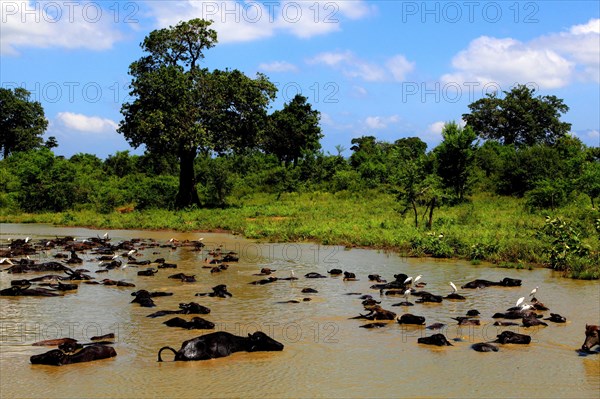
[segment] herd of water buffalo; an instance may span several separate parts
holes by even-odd
[[[44,273],[39,277],[12,279],[9,287],[0,290],[0,296],[60,296],[78,289],[80,283],[122,287],[136,287],[132,282],[94,277],[88,269],[82,268],[84,260],[80,255],[85,253],[93,256],[93,263],[97,269],[93,273],[100,275],[114,269],[132,266],[146,266],[136,273],[140,276],[153,276],[161,269],[173,269],[178,267],[162,258],[141,261],[142,251],[158,247],[166,247],[172,250],[183,248],[207,253],[202,267],[210,269],[210,273],[219,273],[228,269],[228,264],[238,261],[237,254],[217,248],[208,252],[201,240],[180,242],[174,239],[162,244],[155,240],[133,239],[113,244],[106,233],[103,237],[93,237],[82,240],[66,237],[33,241],[29,238],[9,240],[8,246],[0,247],[0,265],[3,272],[14,274]],[[166,350],[173,352],[175,361],[203,360],[228,356],[237,351],[282,351],[284,345],[260,331],[241,337],[221,330],[184,341],[179,350],[166,346],[158,350],[158,361],[162,361],[162,352]],[[30,357],[31,364],[60,365],[110,358],[117,355],[113,346],[114,333],[90,338],[91,342],[81,343],[70,337],[42,341],[32,344],[38,346],[55,346],[58,348]],[[405,308],[412,306],[411,297],[417,298],[414,303],[438,303],[445,300],[464,301],[465,297],[459,294],[456,286],[451,281],[452,293],[444,297],[425,291],[421,276],[411,277],[401,273],[388,282],[375,273],[367,277],[375,283],[370,287],[382,296],[401,296],[404,301],[391,305]],[[566,323],[566,318],[553,312],[546,319],[539,312],[550,310],[535,297],[537,287],[530,293],[530,299],[520,298],[513,307],[493,315],[496,326],[548,326],[544,320],[556,323]],[[445,325],[440,323],[426,325],[425,317],[407,313],[399,315],[383,308],[373,296],[357,293],[366,312],[352,318],[370,320],[362,328],[378,328],[387,326],[391,320],[403,325],[417,325],[433,331],[442,329]],[[480,352],[495,352],[499,350],[497,344],[530,344],[531,336],[506,330],[497,335],[494,341],[474,343],[471,348]],[[148,315],[152,318],[170,315],[203,315],[210,313],[210,309],[195,302],[180,303],[177,310],[161,310]],[[198,316],[186,320],[177,316],[164,322],[165,326],[189,329],[215,329],[215,324]],[[600,353],[591,351],[596,346],[600,346],[600,327],[596,325],[585,325],[585,342],[578,351],[582,354]],[[521,285],[521,279],[505,278],[497,282],[479,279],[463,284],[462,289],[479,289],[492,286],[512,287]],[[150,292],[146,290],[132,291],[133,301],[143,307],[155,307],[153,297],[174,295],[168,292]],[[264,277],[249,284],[262,285],[284,280],[298,280],[293,271],[289,277],[275,277],[271,269],[263,267],[257,275]],[[418,338],[418,344],[444,346],[453,346],[443,333]],[[461,326],[480,325],[479,312],[473,308],[464,316],[453,318]],[[207,296],[225,298],[233,296],[223,283],[212,288],[212,292],[196,293],[198,297]],[[327,272],[332,277],[342,276],[345,281],[357,280],[354,273],[333,268]],[[30,258],[41,251],[52,254],[54,261],[38,263]],[[177,272],[168,277],[185,282],[195,282],[195,276]],[[317,272],[304,274],[305,279],[329,278]],[[304,288],[302,293],[316,293],[316,289]],[[311,301],[308,296],[302,301]],[[521,324],[509,320],[520,320]]]

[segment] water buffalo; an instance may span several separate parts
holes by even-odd
[[[345,271],[343,280],[346,281],[356,281],[357,279],[355,273],[351,272],[349,272]]]
[[[65,347],[62,349],[55,349],[39,355],[34,355],[30,357],[30,362],[34,364],[53,365],[57,366],[76,363],[86,362],[114,357],[118,354],[113,347],[99,344],[94,344],[81,348],[76,345],[77,351],[72,352]]]
[[[549,320],[556,323],[566,323],[566,318],[556,313],[550,313],[550,317],[543,319],[545,320]]]
[[[311,288],[304,288],[300,291],[303,293],[318,293],[318,290]]]
[[[530,313],[522,318],[522,322],[524,327],[530,327],[542,325],[544,326],[548,326],[548,324],[544,322],[539,319],[533,314]]]
[[[358,316],[351,318],[353,319],[357,319],[380,320],[394,320],[396,316],[396,313],[383,309],[380,305],[375,305],[368,308],[370,313],[365,315],[361,314]]]
[[[531,341],[531,337],[527,335],[511,332],[513,331],[503,331],[501,334],[497,335],[497,339],[494,342],[505,344],[509,343],[514,344],[529,344]]]
[[[586,330],[585,332],[586,338],[581,348],[582,351],[588,352],[595,346],[600,344],[600,325],[586,325]]]
[[[419,296],[421,297],[414,302],[419,303],[441,303],[443,300],[442,296],[432,294],[428,293],[423,293],[423,294]]]
[[[483,343],[476,343],[471,346],[472,349],[479,352],[496,352],[499,350],[498,347],[489,343]]]
[[[248,284],[255,285],[263,285],[275,282],[279,280],[279,278],[270,276],[266,279],[259,280],[251,282]]]
[[[162,347],[158,353],[158,361],[162,362],[161,354],[163,350],[167,349],[172,351],[175,355],[174,361],[183,361],[204,360],[229,356],[234,352],[245,351],[251,352],[260,351],[283,351],[284,345],[266,335],[264,332],[258,331],[252,334],[248,334],[248,337],[237,336],[227,332],[219,331],[191,339],[183,342],[179,352],[168,346]]]
[[[445,324],[441,323],[434,323],[426,327],[426,329],[431,330],[438,330],[443,328],[444,326],[445,328]]]
[[[482,279],[477,279],[473,281],[467,283],[460,288],[472,289],[483,288],[491,286],[499,286],[510,287],[521,286],[521,279],[514,279],[506,277],[502,280],[498,282],[491,281]]]
[[[340,275],[344,272],[340,269],[338,269],[334,268],[334,269],[328,271],[329,274],[334,275]]]
[[[309,272],[304,275],[305,278],[326,278],[326,276],[319,274],[321,273],[313,272]]]
[[[399,318],[397,320],[399,324],[407,324],[420,325],[424,325],[425,323],[425,317],[421,316],[417,316],[407,313],[408,314],[404,314]]]
[[[203,296],[218,297],[223,298],[230,297],[234,296],[229,292],[227,291],[227,287],[225,284],[221,284],[214,287],[212,287],[213,292],[209,293],[198,293],[194,295],[197,296]]]
[[[147,317],[154,318],[170,314],[208,314],[212,311],[206,307],[194,302],[188,303],[179,303],[179,310],[166,310],[158,311],[147,316]]]
[[[162,323],[170,327],[179,327],[187,329],[214,329],[215,324],[209,321],[199,317],[193,317],[189,322],[179,317],[175,317]]]
[[[387,323],[376,322],[374,323],[369,323],[364,325],[358,326],[361,328],[371,329],[374,328],[380,328],[384,327],[388,325]]]
[[[480,312],[476,309],[472,309],[468,311],[467,311],[466,315],[472,317],[479,316],[480,314]]]
[[[430,336],[418,338],[417,342],[421,344],[433,345],[440,346],[453,346],[447,339],[443,334],[434,334]]]
[[[60,296],[60,294],[52,290],[44,288],[29,288],[31,284],[30,282],[29,285],[15,285],[5,289],[0,290],[0,296],[48,296],[46,297]]]
[[[148,268],[148,269],[140,271],[137,272],[137,275],[140,276],[154,276],[158,271],[158,270],[150,268]]]
[[[386,283],[387,281],[381,278],[382,277],[378,274],[369,274],[368,277],[369,281],[375,281],[381,283]]]
[[[468,317],[462,316],[451,318],[457,321],[458,321],[458,325],[464,326],[465,325],[474,325],[479,326],[480,324],[480,320],[475,319],[471,319],[471,318],[467,316]]]

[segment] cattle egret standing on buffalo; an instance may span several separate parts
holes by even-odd
[[[457,288],[453,282],[451,282],[449,283],[452,288],[453,292],[453,293],[457,293]]]
[[[537,286],[530,292],[529,296],[533,297],[536,294],[539,287]]]

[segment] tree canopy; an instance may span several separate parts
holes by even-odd
[[[276,155],[280,160],[286,163],[295,162],[302,156],[303,152],[315,152],[321,148],[320,140],[323,136],[319,125],[320,115],[319,111],[313,110],[306,97],[297,94],[290,102],[285,104],[282,110],[276,110],[271,116],[271,126],[264,139],[264,147],[266,152]]]
[[[241,147],[254,145],[258,131],[264,124],[268,104],[275,97],[276,87],[263,75],[258,75],[256,79],[251,79],[239,71],[208,71],[197,66],[204,57],[204,50],[211,48],[217,43],[217,34],[210,26],[212,22],[199,19],[193,19],[165,29],[152,31],[140,46],[148,54],[130,65],[132,103],[124,103],[122,110],[123,118],[119,130],[134,148],[144,144],[149,152],[159,154],[176,153],[180,163],[179,188],[175,205],[180,208],[199,203],[194,172],[194,161],[199,151],[213,151],[223,152]]]
[[[563,101],[555,96],[534,96],[536,90],[523,85],[518,85],[510,91],[504,91],[504,98],[500,98],[497,93],[488,94],[486,98],[476,101],[469,105],[470,113],[462,115],[464,121],[482,138],[498,140],[506,145],[513,144],[518,147],[539,144],[553,144],[561,137],[565,136],[570,130],[572,124],[560,121],[561,114],[568,112],[569,108]]]
[[[0,133],[0,150],[5,159],[12,153],[18,151],[26,151],[42,146],[43,143],[42,136],[48,126],[48,122],[45,117],[43,108],[39,101],[30,101],[30,92],[23,88],[16,88],[13,90],[4,88],[0,88]],[[56,140],[53,137],[48,143],[52,146],[56,146]]]

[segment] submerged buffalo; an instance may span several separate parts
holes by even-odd
[[[581,348],[584,351],[588,352],[595,346],[600,344],[600,326],[596,325],[586,325],[586,330],[585,332],[586,338]]]
[[[418,338],[417,342],[421,344],[433,345],[440,346],[453,346],[447,339],[443,334],[434,334],[430,336]]]
[[[488,281],[490,280],[479,279],[469,282],[462,286],[461,288],[466,289],[474,289],[483,288],[491,286],[497,286],[512,287],[521,286],[521,279],[513,279],[508,277],[498,282]]]
[[[511,332],[513,331],[503,331],[501,334],[497,335],[497,339],[493,342],[504,344],[510,343],[511,344],[529,344],[531,341],[531,337],[527,335]]]
[[[498,352],[498,347],[492,344],[483,342],[481,343],[476,343],[471,346],[472,349],[479,352]]]
[[[37,364],[61,366],[61,365],[86,362],[114,357],[117,355],[117,354],[114,348],[110,346],[99,344],[95,344],[84,347],[80,345],[71,345],[67,348],[65,347],[57,349],[54,349],[45,353],[31,356],[30,360],[32,364]]]
[[[400,325],[401,324],[425,325],[425,317],[421,316],[417,316],[409,313],[405,314],[403,314],[399,319],[398,317],[397,321]]]
[[[179,352],[168,346],[162,347],[158,353],[158,361],[162,362],[161,354],[163,350],[167,349],[172,351],[175,355],[174,361],[183,361],[204,360],[229,356],[234,352],[245,351],[249,352],[262,351],[283,351],[284,345],[268,336],[264,333],[260,331],[248,335],[248,337],[237,336],[227,332],[219,331],[194,338],[183,342]]]
[[[176,317],[162,323],[170,327],[179,327],[187,329],[215,329],[215,324],[209,321],[199,317],[193,317],[189,322],[179,317]]]

